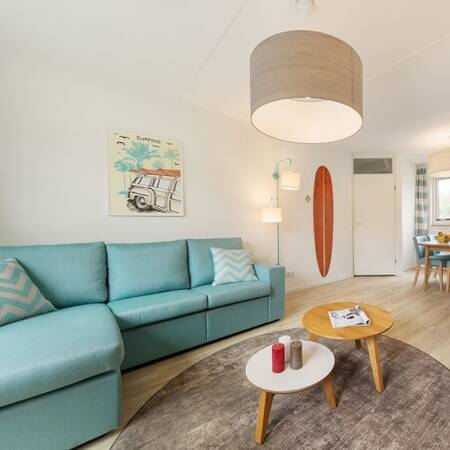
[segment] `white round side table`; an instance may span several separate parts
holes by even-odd
[[[265,347],[251,357],[246,366],[246,375],[249,381],[261,391],[257,418],[255,439],[258,444],[263,444],[273,399],[275,394],[291,394],[311,388],[322,382],[325,391],[326,397],[331,408],[336,408],[336,403],[331,375],[335,360],[333,353],[325,346],[314,342],[302,341],[303,353],[303,367],[297,370],[290,369],[288,362],[284,371],[280,373],[272,373],[272,346]]]

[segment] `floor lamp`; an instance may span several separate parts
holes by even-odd
[[[278,161],[276,164],[275,169],[272,175],[276,183],[276,196],[271,198],[271,206],[262,210],[262,221],[266,223],[277,223],[277,265],[280,265],[280,247],[279,243],[280,239],[280,224],[282,221],[282,214],[279,202],[279,189],[290,190],[300,190],[300,175],[297,173],[292,171],[292,158],[288,158]],[[284,163],[289,163],[289,171],[280,172],[280,165]]]

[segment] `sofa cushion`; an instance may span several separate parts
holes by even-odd
[[[108,304],[116,318],[121,330],[125,330],[190,314],[208,309],[206,295],[200,292],[194,292],[190,290],[177,290],[125,299],[115,302],[111,302]]]
[[[194,291],[204,293],[207,297],[209,309],[215,308],[252,299],[260,298],[268,296],[271,294],[271,287],[269,282],[259,281],[236,282],[238,283],[215,286],[209,285],[199,286],[192,289]]]
[[[135,244],[107,244],[108,266],[108,276],[110,300],[112,301],[161,292],[189,288],[189,278],[187,266],[187,257],[186,240],[177,241]]]
[[[215,247],[232,250],[237,250],[242,249],[242,242],[241,238],[215,238],[211,239],[191,239],[187,240],[189,268],[190,282],[191,287],[194,287],[213,283],[214,278],[214,272],[213,261],[210,249]]]
[[[8,259],[0,264],[0,326],[20,320],[57,310],[42,294],[25,271],[15,259]]]
[[[54,245],[14,246],[0,247],[0,260],[15,258],[25,270],[42,293],[55,307],[60,308],[88,303],[103,302],[107,301],[106,272],[106,256],[104,243],[99,242],[95,243]]]
[[[52,391],[109,371],[116,370],[120,367],[123,357],[123,347],[120,331],[113,315],[105,304],[92,304],[63,309],[10,324],[0,327],[0,407]]]
[[[223,284],[233,283],[243,281],[250,281],[259,280],[256,276],[251,255],[249,250],[228,250],[212,247],[211,252],[213,260],[214,270],[214,279],[212,285],[217,286]]]

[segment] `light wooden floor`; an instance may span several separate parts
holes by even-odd
[[[289,295],[286,302],[286,315],[284,319],[214,343],[203,346],[126,373],[123,377],[123,426],[151,396],[176,375],[205,357],[232,344],[252,336],[299,326],[303,313],[313,306],[327,302],[346,300],[377,305],[388,311],[394,316],[395,324],[387,334],[412,345],[432,356],[450,368],[450,294],[440,293],[437,281],[433,280],[427,292],[423,291],[421,287],[411,288],[413,271],[397,277],[359,277],[332,284],[300,291]],[[118,434],[117,430],[84,446],[85,449],[109,449]]]

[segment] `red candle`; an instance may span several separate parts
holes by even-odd
[[[285,348],[284,344],[280,343],[277,343],[272,345],[272,371],[275,373],[279,373],[284,371],[285,367]]]

